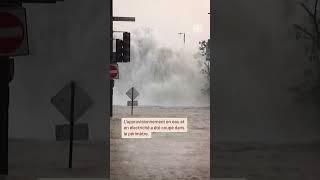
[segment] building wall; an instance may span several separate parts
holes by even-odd
[[[110,19],[110,7],[108,1],[100,0],[91,1],[83,0],[68,0],[55,4],[25,4],[27,11],[28,28],[30,51],[30,56],[15,57],[15,78],[11,84],[10,119],[10,138],[17,138],[48,139],[55,139],[55,125],[67,123],[63,116],[56,110],[50,102],[51,98],[68,83],[73,80],[82,88],[85,90],[92,99],[94,104],[77,122],[85,123],[89,123],[89,131],[90,139],[107,139],[107,135],[109,107],[108,103],[109,99],[108,92],[109,88],[108,71],[108,59],[110,55],[109,49]]]

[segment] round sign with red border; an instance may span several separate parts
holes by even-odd
[[[8,9],[0,9],[0,56],[13,56],[17,55],[28,54],[28,50],[26,38],[26,30],[25,13],[25,9],[23,8],[16,8],[10,9],[6,8]]]
[[[110,64],[110,70],[109,68],[110,74],[110,79],[118,79],[119,77],[118,65],[116,64]]]

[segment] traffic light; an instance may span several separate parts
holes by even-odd
[[[119,39],[116,39],[116,62],[122,62],[123,60],[123,41]]]
[[[123,35],[123,62],[130,62],[130,33],[128,32],[124,32]]]
[[[115,61],[118,62],[130,62],[130,33],[126,32],[124,32],[123,35],[123,40],[117,39],[116,40],[116,46]]]

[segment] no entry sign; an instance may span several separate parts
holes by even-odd
[[[109,68],[110,74],[110,78],[111,80],[115,79],[119,79],[119,75],[118,64],[110,64],[110,70]]]
[[[29,53],[28,43],[27,36],[26,13],[26,12],[25,8],[17,7],[11,8],[5,7],[7,8],[0,8],[0,56],[9,56],[28,55]]]

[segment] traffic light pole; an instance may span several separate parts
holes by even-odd
[[[13,78],[13,60],[8,57],[0,57],[0,175],[8,175],[8,131],[9,125],[8,121],[9,99],[9,84],[10,82]]]
[[[113,14],[113,0],[110,0],[110,4],[111,10],[110,9],[111,15],[111,41],[110,48],[111,46],[110,55],[110,65],[111,63],[117,63],[118,61],[118,57],[113,57],[113,33],[116,32],[123,32],[128,34],[125,35],[127,35],[126,37],[129,41],[127,45],[128,48],[126,52],[125,50],[127,56],[126,61],[129,62],[130,60],[130,35],[129,33],[122,31],[113,31],[113,21],[129,21],[133,22],[135,21],[135,17],[114,17]],[[114,80],[110,80],[110,115],[112,118],[113,114],[113,96]],[[117,43],[117,48],[120,43],[122,47],[122,41],[118,40],[120,41],[117,40],[116,45]],[[119,53],[118,50],[117,50],[115,54]],[[112,60],[116,58],[115,62]],[[120,58],[123,59],[123,58],[124,57]]]
[[[11,58],[7,56],[0,56],[0,175],[8,175],[8,142],[9,134],[8,136],[9,122],[9,98],[10,92],[9,85],[13,78],[14,70],[14,59]],[[16,1],[8,2],[10,1],[6,2],[2,2],[0,3],[0,7],[21,7],[23,3]]]
[[[110,9],[111,17],[110,15],[111,20],[110,18],[111,24],[111,29],[110,34],[111,32],[110,36],[111,34],[110,41],[110,59],[109,64],[113,63],[112,62],[113,56],[113,0],[110,0]],[[114,80],[110,80],[110,117],[114,116],[113,115],[113,94]]]
[[[14,59],[7,56],[0,56],[0,175],[8,175],[8,144],[9,114],[9,90],[10,92],[9,85],[13,79],[14,73]],[[64,1],[62,0],[7,0],[3,1],[1,0],[0,7],[22,7],[22,3],[56,3],[56,1]]]
[[[110,96],[111,94],[110,101],[110,115],[112,118],[113,114],[113,94],[114,80],[110,80]]]

